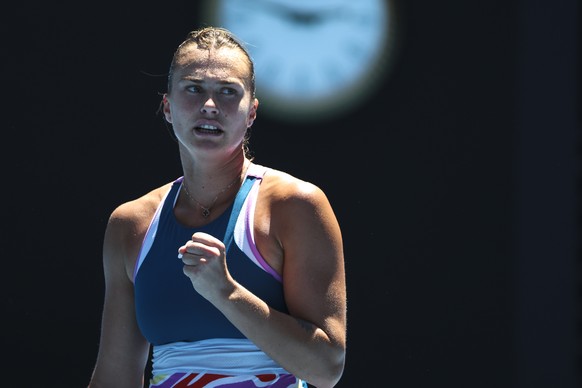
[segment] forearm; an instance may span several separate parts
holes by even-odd
[[[330,334],[323,329],[313,324],[270,308],[265,302],[237,283],[233,283],[233,288],[211,302],[248,338],[286,370],[320,388],[333,387],[342,375],[344,365],[345,345],[342,341],[334,340]],[[339,323],[335,328],[333,322],[328,322],[328,331],[334,330],[344,330]]]
[[[111,387],[128,388],[139,388],[143,387],[144,375],[145,368],[147,361],[149,345],[144,341],[138,344],[129,346],[127,341],[120,340],[116,343],[112,343],[107,340],[102,340],[95,367],[92,374],[88,388],[107,388]]]

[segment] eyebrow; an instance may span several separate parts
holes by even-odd
[[[188,81],[201,84],[205,83],[205,80],[203,79],[198,78],[190,76],[185,76],[180,79],[182,81]],[[242,82],[244,85],[244,81],[238,81],[238,78],[237,81],[223,80],[218,81],[216,82],[222,85],[238,85]]]

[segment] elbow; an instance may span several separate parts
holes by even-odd
[[[341,362],[335,363],[328,368],[328,373],[325,380],[319,385],[313,384],[319,388],[335,387],[339,382],[343,374],[344,368],[345,363],[343,357]]]
[[[318,373],[313,373],[306,381],[315,387],[320,388],[331,388],[336,386],[339,382],[343,374],[345,365],[345,358],[346,352],[344,347],[340,349],[335,349],[333,354],[328,354],[325,360],[322,360],[321,365],[322,367]]]

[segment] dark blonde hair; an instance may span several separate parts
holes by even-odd
[[[168,93],[171,92],[172,82],[174,73],[179,61],[183,56],[186,48],[191,45],[195,45],[199,48],[208,50],[215,49],[219,49],[224,47],[238,49],[243,53],[245,61],[249,68],[248,86],[251,92],[252,97],[255,98],[255,74],[253,61],[243,42],[237,38],[234,34],[225,28],[215,27],[206,27],[201,29],[192,31],[188,33],[187,37],[178,47],[174,53],[168,75],[168,83],[167,87]]]

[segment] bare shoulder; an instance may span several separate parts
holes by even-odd
[[[144,237],[156,210],[171,187],[171,182],[152,190],[139,198],[121,204],[114,209],[110,215],[105,232],[104,251],[104,259],[123,262],[127,273],[130,274],[136,260]]]
[[[265,194],[264,198],[268,198],[271,203],[281,205],[288,204],[288,205],[301,203],[305,206],[319,205],[321,201],[327,202],[326,196],[322,189],[314,183],[301,179],[283,171],[273,169],[269,169],[265,175],[261,187],[261,191]]]
[[[171,182],[164,185],[153,190],[138,198],[121,204],[114,209],[110,216],[108,226],[130,228],[135,230],[139,229],[140,225],[145,222],[149,225],[149,222],[163,198],[170,188]]]
[[[303,246],[306,238],[330,241],[330,236],[339,241],[341,237],[337,220],[327,196],[321,188],[314,183],[301,179],[282,171],[272,169],[267,171],[261,184],[255,212],[255,231],[259,248],[271,266],[277,269],[282,268],[284,252],[291,253],[290,246]]]

